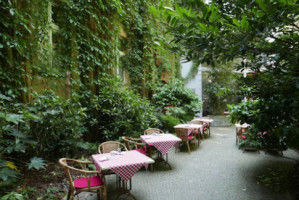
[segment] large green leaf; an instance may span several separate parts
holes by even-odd
[[[33,168],[37,170],[41,169],[45,169],[46,164],[45,163],[45,162],[42,158],[34,157],[30,159],[30,163],[27,164],[28,168],[31,169]]]

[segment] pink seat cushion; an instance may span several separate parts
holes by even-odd
[[[79,178],[74,180],[74,184],[75,188],[87,188],[88,186],[88,182],[87,178]],[[92,187],[99,186],[103,184],[103,182],[99,176],[92,176],[94,177],[90,177],[90,187]]]
[[[184,140],[188,139],[189,140],[193,139],[193,136],[190,136],[186,137],[178,137]]]
[[[147,144],[150,146],[153,146],[153,144],[151,143]]]
[[[144,149],[135,149],[135,151],[137,151],[143,154],[146,154],[148,152]]]

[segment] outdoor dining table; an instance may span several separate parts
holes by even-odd
[[[196,118],[191,121],[193,122],[197,122],[203,125],[203,132],[206,128],[208,130],[209,136],[210,134],[210,123],[214,121],[213,119],[206,118],[202,117],[204,118]]]
[[[168,159],[167,154],[169,151],[174,145],[177,146],[181,140],[181,139],[171,134],[154,134],[150,135],[141,135],[141,141],[146,144],[148,149],[151,150],[151,147],[154,146],[158,151],[160,156],[158,156],[158,161],[164,161],[171,169],[171,165],[168,163]],[[166,156],[166,160],[162,158],[165,154]]]
[[[200,131],[200,135],[201,133],[203,139],[204,139],[203,132],[203,125],[201,124],[179,124],[173,127],[176,128],[181,128],[188,129],[188,134],[189,136],[192,132],[193,133],[199,134]]]
[[[136,199],[133,194],[129,193],[132,188],[132,184],[131,179],[133,175],[139,171],[141,167],[145,166],[147,168],[149,163],[150,164],[151,164],[155,162],[154,160],[137,151],[131,150],[132,151],[115,152],[100,154],[98,154],[92,155],[92,158],[97,170],[101,172],[108,170],[112,170],[114,172],[120,177],[119,181],[120,193],[118,197],[119,197],[124,194],[127,194],[133,198]],[[127,185],[127,181],[129,181],[130,179],[130,186],[128,189]]]

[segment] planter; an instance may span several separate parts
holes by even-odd
[[[232,125],[229,120],[227,115],[212,115],[208,116],[212,119],[213,119],[213,122],[211,122],[211,127],[230,127]]]

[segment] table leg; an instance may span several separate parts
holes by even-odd
[[[164,159],[162,154],[159,150],[158,152],[158,156],[155,161],[158,162],[163,162],[168,165],[171,170],[172,168],[171,166],[168,162],[168,154],[166,154],[166,159]]]
[[[129,180],[129,183],[128,182],[120,178],[119,183],[120,181],[119,186],[120,184],[119,193],[116,199],[118,199],[123,195],[127,195],[131,197],[133,198],[131,199],[137,200],[136,198],[130,191],[132,188],[132,179]],[[128,189],[128,184],[129,184],[129,188]]]

